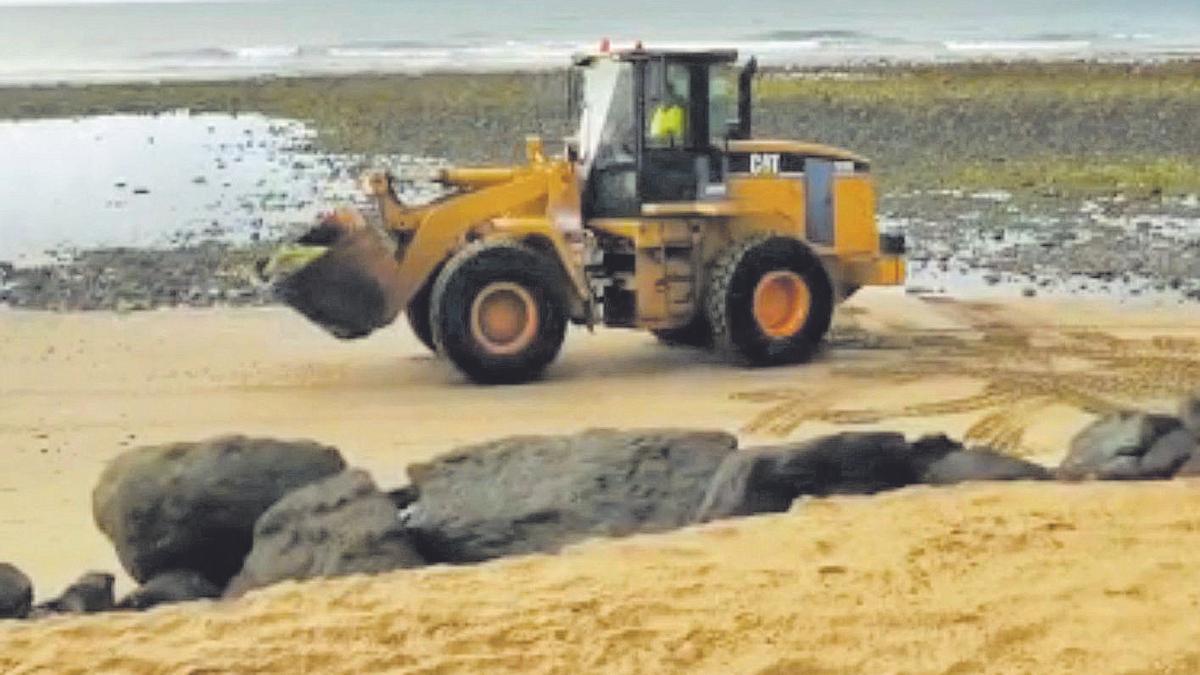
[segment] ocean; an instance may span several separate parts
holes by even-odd
[[[1007,0],[858,0],[852,4],[821,0],[689,0],[685,2],[630,0],[353,0],[109,1],[101,0],[0,0],[0,83],[201,78],[377,71],[527,69],[562,66],[572,52],[593,48],[606,36],[619,45],[641,40],[649,46],[734,46],[771,65],[833,65],[872,62],[938,62],[989,59],[1058,59],[1143,60],[1200,57],[1200,0]]]

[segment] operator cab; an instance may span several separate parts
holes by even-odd
[[[717,199],[724,198],[727,161],[723,149],[725,140],[749,137],[749,81],[754,69],[753,60],[738,75],[736,50],[693,51],[647,50],[639,48],[576,57],[570,79],[571,116],[579,118],[579,130],[571,151],[583,184],[583,217],[641,216],[643,204]]]

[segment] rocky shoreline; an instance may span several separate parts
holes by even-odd
[[[880,212],[882,225],[907,231],[914,263],[911,287],[921,293],[999,287],[1026,294],[1087,292],[1120,296],[1160,295],[1182,301],[1200,296],[1200,61],[1157,64],[1029,63],[877,67],[768,72],[759,84],[755,124],[759,135],[811,138],[856,149],[874,158],[881,189]],[[254,112],[311,125],[315,152],[377,164],[402,154],[463,162],[510,161],[518,156],[522,136],[537,132],[551,143],[568,133],[562,72],[275,78],[241,81],[0,88],[0,120],[183,110],[232,114]],[[166,250],[106,249],[63,255],[62,261],[40,266],[0,265],[0,304],[23,309],[79,310],[259,304],[272,301],[254,278],[252,260],[271,248],[266,239],[249,246],[203,241]]]
[[[1126,410],[1096,420],[1078,433],[1055,470],[984,447],[968,447],[943,435],[926,435],[910,443],[901,432],[846,432],[786,445],[740,448],[736,437],[721,431],[677,429],[620,430],[598,429],[565,436],[515,436],[459,448],[407,469],[409,484],[384,493],[367,472],[349,467],[338,448],[313,442],[232,436],[127,450],[107,465],[92,492],[93,519],[115,548],[122,566],[141,586],[119,601],[113,596],[114,574],[91,571],[54,598],[35,604],[33,582],[14,566],[0,562],[0,620],[144,609],[159,605],[203,599],[232,598],[284,581],[376,573],[442,564],[462,565],[536,553],[554,553],[586,539],[668,531],[718,520],[789,511],[796,500],[842,495],[870,495],[914,485],[949,486],[971,481],[1161,480],[1200,475],[1200,391],[1181,400],[1176,416]]]
[[[111,248],[81,251],[58,263],[17,268],[0,262],[0,304],[16,309],[64,311],[139,311],[164,307],[261,306],[275,302],[270,290],[256,279],[255,263],[271,252],[272,244],[241,246],[222,242],[211,241],[170,249]]]

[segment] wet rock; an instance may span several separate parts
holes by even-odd
[[[1076,480],[1093,478],[1105,480],[1128,480],[1160,478],[1166,451],[1162,450],[1147,463],[1143,459],[1159,439],[1180,428],[1182,422],[1176,417],[1125,411],[1099,419],[1081,431],[1072,439],[1068,454],[1057,470],[1058,478]]]
[[[923,476],[934,463],[955,452],[963,451],[966,447],[959,441],[951,438],[944,433],[924,435],[909,445],[909,457],[916,467],[919,475]]]
[[[949,453],[928,466],[922,474],[921,482],[936,485],[947,485],[970,481],[1049,480],[1052,476],[1051,472],[1043,466],[984,448],[974,448],[957,450]]]
[[[843,433],[819,438],[799,444],[746,449],[728,456],[717,471],[695,518],[702,522],[728,517],[786,511],[795,499],[803,495],[823,496],[837,494],[870,494],[919,482],[922,463],[950,446],[931,442],[922,461],[915,461],[903,434],[871,432],[867,433]]]
[[[226,596],[237,597],[251,590],[287,580],[383,572],[395,569],[424,566],[425,561],[416,551],[400,521],[400,513],[389,496],[379,491],[368,474],[360,470],[350,470],[291,492],[266,511],[256,523],[253,547],[242,570],[232,581],[226,591]]]
[[[36,615],[54,614],[58,613],[79,614],[102,612],[112,610],[115,605],[113,589],[114,583],[114,575],[103,572],[88,572],[73,583],[58,597],[39,605],[35,611]]]
[[[396,265],[394,246],[379,232],[372,228],[362,228],[346,233],[320,255],[301,267],[272,281],[276,297],[340,339],[356,339],[364,337],[393,321],[401,309],[393,292],[400,267]]]
[[[184,304],[207,306],[218,300],[226,304],[237,293],[242,299],[233,304],[266,304],[272,301],[270,292],[255,275],[253,264],[271,248],[267,243],[244,248],[213,241],[206,241],[198,244],[163,250],[118,248],[90,250],[74,254],[67,260],[40,266],[15,268],[4,282],[4,304],[26,309],[99,310],[146,308]],[[215,286],[218,291],[216,300],[204,292]]]
[[[1200,388],[1187,396],[1180,402],[1179,415],[1183,426],[1189,430],[1196,437],[1200,438]]]
[[[93,519],[112,542],[124,567],[134,579],[143,582],[171,570],[195,570],[222,588],[238,571],[251,547],[255,521],[274,503],[289,491],[342,471],[345,463],[336,449],[311,442],[228,436],[195,443],[179,443],[125,451],[105,468],[93,493]]]
[[[431,562],[475,562],[507,555],[555,551],[568,544],[593,536],[615,536],[677,528],[691,521],[719,464],[736,446],[736,438],[724,432],[669,430],[592,430],[569,436],[518,436],[456,450],[430,462],[409,467],[409,475],[420,496],[407,512],[407,523],[423,556]]]
[[[0,563],[0,619],[22,619],[29,615],[32,606],[33,588],[30,579],[16,567],[7,563]]]
[[[1139,467],[1142,478],[1172,478],[1188,460],[1200,450],[1200,442],[1188,429],[1178,428],[1157,439],[1141,459]]]
[[[1192,455],[1176,470],[1174,477],[1179,478],[1189,478],[1200,477],[1200,451],[1194,451]]]
[[[140,587],[126,596],[116,605],[116,609],[131,610],[145,610],[159,605],[179,603],[220,597],[221,589],[195,570],[173,570],[156,575]]]

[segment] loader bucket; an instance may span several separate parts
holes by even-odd
[[[272,280],[275,293],[278,298],[338,338],[345,339],[361,338],[395,320],[400,310],[398,287],[399,265],[396,258],[396,245],[387,235],[370,226],[336,233],[328,246],[301,244],[281,249],[266,266],[276,271]]]

